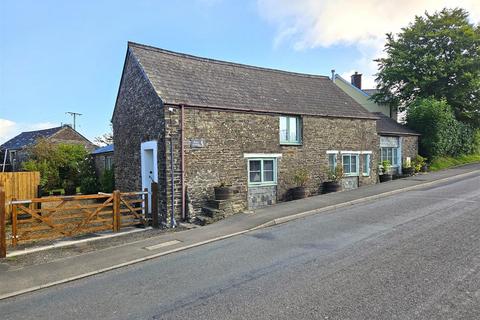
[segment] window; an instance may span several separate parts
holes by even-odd
[[[264,159],[248,159],[248,165],[249,185],[272,185],[276,184],[276,159]]]
[[[105,169],[107,170],[111,170],[112,168],[112,157],[110,156],[105,156],[104,159],[105,157],[104,166],[105,164]]]
[[[382,147],[381,150],[381,162],[388,160],[392,166],[397,166],[398,164],[398,148],[396,147]]]
[[[331,172],[335,172],[336,166],[336,153],[332,153],[328,154],[328,163],[329,171]]]
[[[371,155],[369,154],[362,154],[362,175],[365,176],[370,176],[370,161]]]
[[[291,117],[282,116],[280,119],[280,144],[301,144],[301,131],[302,133],[301,126],[302,128],[301,121],[301,117]]]
[[[359,155],[357,154],[342,154],[343,171],[346,176],[358,176],[358,171]]]

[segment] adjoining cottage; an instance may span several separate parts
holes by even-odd
[[[159,183],[159,208],[166,222],[173,209],[177,218],[193,217],[213,198],[214,187],[224,183],[232,186],[234,190],[233,212],[256,208],[285,200],[289,189],[294,187],[293,177],[298,170],[305,169],[311,178],[305,186],[311,195],[319,194],[322,181],[327,181],[329,171],[338,165],[344,167],[344,187],[351,188],[377,182],[377,164],[379,160],[379,138],[377,134],[377,116],[369,112],[335,85],[328,77],[295,73],[197,57],[129,42],[112,122],[114,131],[116,188],[128,191],[149,187],[152,181]]]
[[[100,147],[94,150],[91,154],[94,160],[97,177],[101,177],[106,170],[113,170],[114,145],[110,144],[105,146]]]
[[[333,73],[332,78],[335,84],[365,108],[379,117],[377,124],[377,132],[380,137],[380,162],[387,160],[391,163],[394,173],[402,174],[402,167],[407,165],[414,157],[418,155],[418,141],[420,134],[397,122],[398,114],[396,108],[392,108],[385,104],[377,103],[371,99],[372,95],[378,92],[377,89],[362,89],[362,74],[355,72],[351,77],[350,83],[337,74]]]
[[[9,140],[0,146],[0,171],[17,171],[21,170],[23,162],[28,160],[28,147],[35,145],[38,139],[47,139],[50,143],[57,144],[79,144],[84,146],[89,153],[97,147],[95,145],[69,125],[64,125],[62,126],[40,130],[24,132]]]

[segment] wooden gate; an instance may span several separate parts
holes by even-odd
[[[9,203],[12,209],[11,224],[11,244],[14,248],[17,244],[41,240],[49,240],[58,238],[75,236],[83,234],[107,230],[118,231],[124,227],[141,224],[147,225],[145,214],[148,210],[147,191],[124,193],[116,191],[112,194],[102,194],[35,198],[27,200],[14,200]]]

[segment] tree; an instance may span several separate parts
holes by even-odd
[[[82,164],[88,157],[88,153],[84,146],[75,144],[53,144],[45,139],[38,139],[35,144],[28,149],[30,160],[23,163],[23,169],[27,171],[40,171],[41,180],[39,184],[47,190],[58,188],[74,188],[79,182],[80,168]]]
[[[94,138],[94,142],[100,145],[106,145],[113,144],[113,135],[112,124],[110,124],[110,131],[100,136],[98,136]]]
[[[379,93],[372,98],[378,102],[387,103],[392,107],[401,106],[400,111],[408,107],[418,98],[427,98],[432,97],[438,100],[444,99],[452,108],[457,119],[480,127],[480,25],[475,25],[468,22],[468,11],[458,9],[445,9],[432,15],[416,16],[414,22],[402,30],[396,37],[391,34],[387,34],[387,42],[384,49],[388,57],[375,60],[379,65],[379,72],[376,79],[378,84]]]

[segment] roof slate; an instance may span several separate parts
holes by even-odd
[[[33,131],[23,132],[11,139],[6,142],[0,146],[1,149],[21,149],[35,143],[36,140],[40,138],[47,138],[60,131],[63,127],[59,126],[61,127],[57,127],[46,129]]]
[[[376,119],[377,117],[371,114],[334,84],[328,77],[296,73],[257,67],[199,57],[177,53],[157,48],[129,42],[129,49],[141,66],[159,96],[167,104],[183,104],[204,107],[293,114],[305,114],[325,116]]]
[[[406,126],[399,123],[384,114],[379,112],[373,113],[380,118],[377,121],[377,133],[382,134],[406,135],[421,135],[413,130],[406,127]]]
[[[104,153],[113,152],[114,150],[114,145],[112,144],[110,144],[96,149],[91,153],[94,154],[100,154]]]

